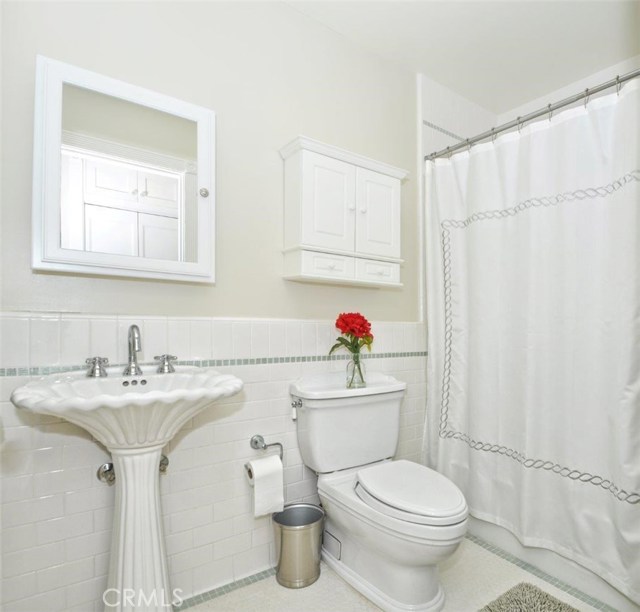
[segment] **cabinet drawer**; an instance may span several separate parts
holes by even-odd
[[[354,259],[349,257],[309,251],[303,251],[301,254],[301,270],[303,275],[318,276],[339,279],[354,279],[355,275],[355,266]]]
[[[360,259],[356,259],[356,280],[383,284],[387,283],[392,284],[398,284],[400,280],[400,265],[396,263],[392,263],[372,260]]]

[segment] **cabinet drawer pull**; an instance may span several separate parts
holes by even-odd
[[[383,285],[399,284],[399,264],[395,263],[378,262],[370,260],[360,259],[357,263],[357,267],[356,278],[366,281],[366,280]]]
[[[336,263],[332,263],[322,266],[318,266],[317,265],[318,269],[323,269],[327,270],[334,271],[337,269],[338,269],[338,265]]]

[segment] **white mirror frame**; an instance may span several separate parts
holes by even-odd
[[[205,108],[42,56],[38,56],[36,69],[33,186],[32,249],[32,268],[38,270],[85,274],[147,278],[204,283],[215,283],[215,112]],[[65,83],[98,92],[194,121],[197,125],[197,162],[198,198],[197,261],[192,263],[84,251],[61,248],[61,216],[60,212],[62,121],[62,96]]]

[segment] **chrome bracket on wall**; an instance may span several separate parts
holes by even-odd
[[[256,434],[251,438],[250,443],[251,448],[256,449],[265,450],[269,447],[275,446],[278,447],[280,459],[283,460],[283,445],[279,442],[268,444],[266,444],[263,435]]]
[[[159,464],[159,472],[162,474],[166,474],[169,464],[169,460],[167,456],[163,454],[161,457]]]
[[[97,479],[111,486],[115,483],[116,477],[114,466],[110,461],[101,465],[96,472]],[[169,465],[169,460],[167,456],[163,454],[161,457],[159,464],[159,471],[162,475],[166,473]]]
[[[108,462],[101,465],[98,469],[96,475],[99,480],[106,483],[111,486],[115,483],[116,478],[113,463]]]

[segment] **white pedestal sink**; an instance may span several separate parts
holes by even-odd
[[[119,369],[109,368],[107,378],[87,378],[84,372],[73,372],[46,376],[15,389],[10,400],[18,407],[64,419],[87,430],[111,452],[116,476],[116,492],[108,588],[104,596],[105,610],[120,612],[132,610],[170,611],[173,597],[169,582],[159,495],[159,465],[162,449],[186,422],[220,398],[234,395],[242,389],[242,381],[234,376],[221,374],[211,369],[176,367],[175,373],[157,375],[151,367],[140,376],[122,377]]]

